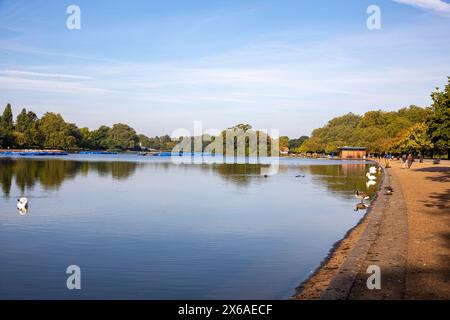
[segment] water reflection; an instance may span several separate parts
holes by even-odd
[[[101,176],[110,176],[115,179],[120,180],[125,179],[132,175],[140,164],[131,162],[107,162],[101,161],[97,162],[85,161],[69,161],[57,159],[18,159],[4,158],[0,160],[0,183],[4,196],[9,196],[13,180],[18,188],[23,194],[25,190],[32,188],[37,182],[46,190],[59,188],[65,180],[69,180],[75,178],[78,174],[87,175],[92,171],[96,172]]]
[[[138,168],[151,167],[168,171],[171,167],[175,166],[187,169],[199,170],[205,173],[212,172],[224,180],[238,185],[245,186],[255,181],[259,181],[264,177],[260,174],[271,165],[263,164],[230,164],[226,163],[220,164],[174,164],[169,161],[142,162],[124,161],[94,161],[47,159],[22,159],[0,158],[0,183],[4,196],[9,197],[13,181],[21,192],[31,188],[38,182],[45,190],[58,189],[64,181],[73,179],[78,175],[86,176],[92,172],[97,173],[101,178],[110,176],[114,179],[123,180],[128,178],[135,173]],[[376,190],[376,181],[367,186],[365,176],[368,169],[368,164],[337,164],[332,165],[310,164],[293,165],[289,164],[281,164],[278,169],[278,175],[304,179],[305,177],[320,188],[324,188],[337,196],[347,196],[357,190],[364,190],[371,198]]]

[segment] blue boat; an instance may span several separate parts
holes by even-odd
[[[80,151],[79,154],[89,154],[93,155],[106,154],[117,154],[117,152],[101,151]]]

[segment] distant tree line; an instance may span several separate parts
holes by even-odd
[[[447,155],[450,159],[449,139],[450,135],[450,76],[447,84],[441,92],[438,87],[431,95],[433,103],[430,107],[424,108],[412,106],[389,112],[379,110],[366,112],[363,116],[351,113],[331,119],[325,126],[314,130],[311,137],[303,136],[292,139],[286,136],[278,137],[280,151],[287,150],[292,153],[337,153],[342,146],[358,146],[365,147],[369,153],[411,153]],[[85,149],[96,150],[139,150],[143,149],[172,150],[181,140],[173,139],[168,135],[152,137],[137,133],[133,128],[125,124],[118,123],[110,127],[104,125],[92,131],[87,128],[78,128],[75,124],[66,122],[60,114],[47,112],[40,118],[33,112],[22,109],[14,121],[11,105],[7,104],[0,118],[0,148],[37,148],[75,150]],[[226,150],[225,137],[227,133],[239,131],[256,138],[258,149],[260,141],[267,141],[268,155],[270,155],[271,144],[275,141],[263,131],[253,131],[250,124],[240,124],[222,131],[223,149]],[[235,150],[240,142],[245,144],[245,151],[248,155],[254,146],[248,137],[240,141],[236,137]],[[202,139],[202,151],[205,151],[210,143],[216,141],[217,137],[204,135]],[[195,137],[191,141],[193,151]]]
[[[365,147],[369,153],[383,153],[388,152],[400,154],[405,153],[412,153],[424,155],[447,155],[450,159],[450,148],[449,144],[450,132],[450,76],[447,84],[441,92],[438,87],[431,95],[433,103],[430,107],[424,108],[413,106],[390,112],[380,110],[367,112],[362,116],[351,113],[331,119],[325,126],[314,130],[311,136],[299,147],[298,151],[308,153],[333,153],[338,152],[340,147],[347,146],[358,146]]]
[[[11,105],[7,104],[0,118],[0,148],[37,148],[54,149],[75,150],[79,149],[102,150],[139,150],[142,148],[151,148],[159,150],[170,150],[175,144],[168,135],[160,137],[148,137],[142,134],[138,135],[134,129],[125,124],[119,123],[109,127],[104,125],[95,130],[91,131],[87,128],[78,128],[75,124],[66,122],[60,114],[49,112],[45,113],[40,119],[33,111],[27,111],[24,107],[14,120]]]

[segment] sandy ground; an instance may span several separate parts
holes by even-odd
[[[429,160],[422,163],[415,162],[411,169],[402,169],[399,161],[393,161],[390,169],[386,170],[384,185],[394,186],[394,196],[384,196],[381,191],[370,212],[360,225],[354,228],[342,242],[338,244],[326,263],[305,283],[299,289],[295,299],[450,299],[450,209],[449,205],[450,195],[450,161],[443,161],[438,165],[433,165]],[[367,267],[375,264],[381,267],[382,290],[368,290],[366,284],[367,275],[366,271]]]
[[[406,299],[450,299],[450,175],[450,161],[443,161],[438,165],[434,165],[428,162],[424,163],[413,163],[411,169],[400,169],[399,165],[394,165],[393,170],[398,176],[401,182],[408,213],[408,226],[409,230],[408,253],[406,276]]]

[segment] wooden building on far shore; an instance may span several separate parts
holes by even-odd
[[[366,148],[362,147],[352,147],[347,146],[340,148],[340,158],[343,159],[361,159],[365,158],[366,154]]]

